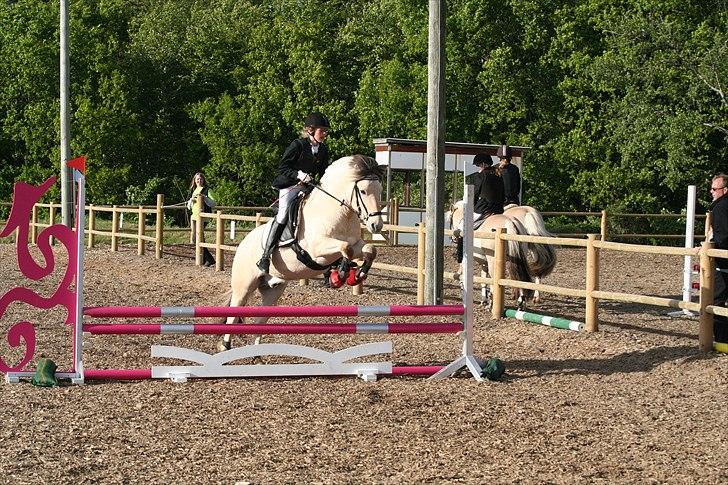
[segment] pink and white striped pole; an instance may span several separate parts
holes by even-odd
[[[302,317],[355,316],[425,316],[464,315],[466,308],[462,305],[392,305],[370,306],[346,305],[342,306],[242,306],[238,307],[216,306],[176,307],[125,306],[86,307],[83,312],[85,316],[96,318],[143,318],[166,317]]]
[[[341,324],[265,324],[261,325],[247,324],[158,324],[151,323],[131,324],[87,324],[83,325],[83,331],[95,335],[188,335],[192,334],[201,335],[244,334],[371,334],[457,333],[463,330],[463,325],[460,321],[455,323],[363,323]]]
[[[152,379],[152,369],[89,369],[85,370],[85,379],[90,380],[148,380]],[[403,376],[407,375],[414,376],[432,376],[444,368],[444,366],[393,366],[391,374],[381,374],[387,376]]]

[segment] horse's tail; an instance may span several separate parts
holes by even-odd
[[[533,243],[529,243],[529,253],[530,257],[528,263],[530,275],[542,278],[548,276],[553,270],[557,261],[555,249],[552,244]],[[539,212],[534,209],[526,212],[523,224],[530,235],[545,237],[555,237],[546,228],[542,217]]]
[[[555,237],[546,228],[544,221],[540,213],[536,209],[530,208],[532,209],[525,212],[523,224],[530,235],[533,235],[547,237]]]
[[[524,242],[508,240],[506,245],[507,251],[506,268],[513,279],[521,281],[531,282],[532,280],[528,265],[528,244]],[[511,234],[527,234],[526,228],[517,220],[510,218],[506,225],[506,233]],[[533,290],[523,289],[524,297],[531,298],[533,294]]]

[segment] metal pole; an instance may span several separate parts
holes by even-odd
[[[75,304],[74,341],[73,345],[74,353],[74,371],[76,375],[72,378],[72,382],[76,384],[82,384],[84,381],[83,350],[83,309],[84,303],[83,292],[84,270],[84,243],[85,211],[85,175],[80,172],[76,172],[78,180],[78,212],[76,216],[76,252],[77,256],[76,263],[76,274],[75,289],[76,293]],[[75,172],[70,168],[72,178]],[[71,181],[73,184],[73,177]]]
[[[428,77],[428,114],[427,137],[426,210],[427,233],[426,242],[425,293],[426,304],[441,304],[443,299],[443,283],[444,261],[443,255],[444,213],[444,201],[442,196],[444,192],[445,134],[445,0],[430,0],[429,5]]]
[[[72,169],[66,166],[66,162],[71,159],[70,152],[70,90],[69,67],[68,36],[68,0],[60,0],[60,137],[61,141],[60,150],[61,194],[61,203],[62,223],[68,227],[73,227],[74,187]]]

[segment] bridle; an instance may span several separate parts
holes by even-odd
[[[313,185],[313,187],[321,191],[330,197],[339,202],[341,206],[344,206],[356,214],[360,221],[361,221],[364,225],[369,218],[383,215],[384,211],[369,212],[368,208],[358,188],[358,183],[365,180],[374,181],[380,181],[377,176],[373,175],[361,178],[355,181],[352,189],[352,193],[349,198],[349,202],[338,198],[324,189],[319,185]],[[351,199],[355,200],[356,207],[355,209],[351,203]]]

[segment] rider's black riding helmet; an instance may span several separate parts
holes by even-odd
[[[492,166],[493,162],[491,156],[485,153],[480,153],[476,154],[473,160],[473,165],[479,166],[481,163],[486,165],[487,166]]]
[[[319,112],[310,112],[306,117],[303,124],[307,127],[324,128],[330,128],[329,120],[326,116]]]

